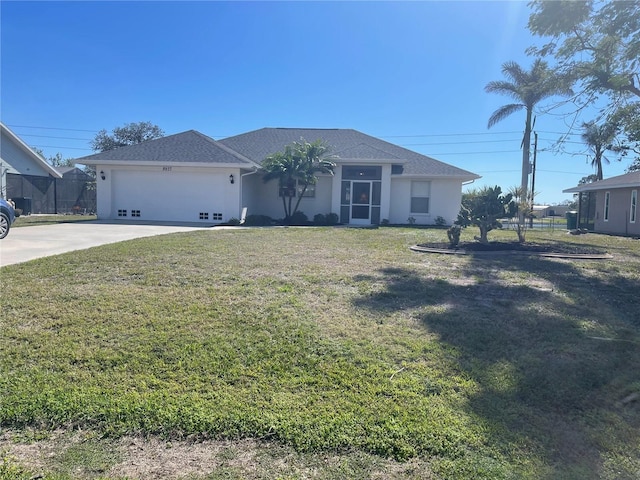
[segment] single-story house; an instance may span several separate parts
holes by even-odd
[[[623,235],[640,235],[640,221],[638,217],[638,192],[640,188],[640,171],[636,171],[564,190],[565,193],[575,193],[579,194],[578,228],[587,228],[596,232]]]
[[[568,205],[533,205],[533,215],[537,218],[545,218],[550,217],[559,216],[563,217],[570,209]]]
[[[61,174],[30,147],[4,124],[0,121],[0,195],[6,199],[11,199],[16,203],[16,207],[27,213],[56,213],[56,179],[62,178]]]
[[[284,150],[285,146],[301,139],[311,142],[321,140],[327,144],[336,164],[334,175],[319,175],[317,184],[304,193],[299,209],[311,220],[317,214],[337,213],[342,224],[378,224],[386,220],[391,223],[435,224],[439,216],[449,224],[455,220],[460,208],[462,185],[481,177],[470,172],[351,129],[264,128],[217,141],[203,134],[193,130],[76,159],[77,163],[95,166],[97,174],[97,213],[99,218],[108,219],[221,223],[240,216],[244,207],[252,214],[265,215],[275,219],[283,218],[282,191],[276,181],[264,182],[262,163],[268,155]]]

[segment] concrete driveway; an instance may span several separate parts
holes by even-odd
[[[210,227],[204,226],[109,223],[98,221],[72,223],[11,228],[9,235],[0,241],[0,267],[8,265],[20,263],[39,258],[126,240],[171,233],[192,231]]]

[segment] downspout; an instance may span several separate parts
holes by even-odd
[[[243,204],[243,191],[244,177],[247,176],[255,174],[260,170],[257,166],[254,166],[252,171],[240,175],[239,195],[240,199],[240,211],[241,211],[243,207],[242,202]]]

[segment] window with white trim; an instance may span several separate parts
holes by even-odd
[[[610,198],[610,192],[606,191],[608,192],[605,192],[604,214],[604,220],[605,222],[609,220],[609,216]]]
[[[309,184],[303,195],[302,193],[304,189],[304,183],[298,180],[297,180],[295,185],[295,189],[284,186],[280,186],[279,191],[279,197],[296,197],[301,196],[305,198],[308,197],[315,197],[316,184]]]
[[[631,195],[630,217],[630,223],[635,223],[636,221],[637,204],[638,196],[638,191],[636,190],[632,190]]]
[[[430,198],[431,181],[411,181],[411,205],[410,207],[411,213],[422,214],[429,214]]]

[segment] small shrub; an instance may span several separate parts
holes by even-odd
[[[337,225],[339,222],[339,216],[335,213],[327,213],[325,217],[326,225],[330,226]]]
[[[234,218],[230,218],[226,223],[227,225],[234,226],[240,225],[240,221],[238,218],[232,217]]]
[[[23,212],[23,210],[19,208],[15,208],[14,210],[16,218],[21,216]]]
[[[292,225],[308,225],[309,223],[307,215],[305,214],[301,211],[296,211],[289,219],[289,224]]]
[[[435,225],[440,226],[445,226],[447,223],[443,216],[437,216],[435,219]]]
[[[313,223],[314,225],[319,226],[327,225],[326,216],[323,214],[317,214],[314,216]]]
[[[381,221],[381,225],[384,226],[388,226],[390,223],[388,219],[384,219]]]
[[[452,247],[458,246],[460,239],[462,227],[459,225],[453,225],[447,229],[447,234],[449,241],[449,245]]]
[[[409,225],[415,225],[416,221],[416,219],[414,217],[410,216],[407,220]]]
[[[248,215],[245,220],[245,225],[250,226],[267,226],[272,225],[273,221],[270,216],[262,215]]]

